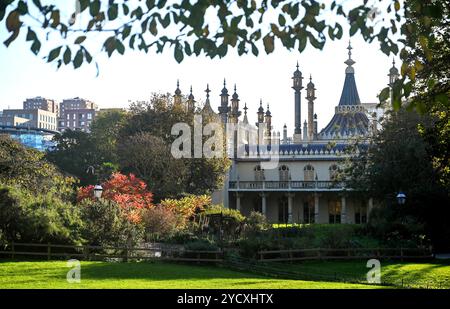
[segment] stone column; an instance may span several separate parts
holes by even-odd
[[[288,223],[293,223],[293,201],[294,195],[293,193],[289,193],[287,194],[288,200]]]
[[[368,202],[367,215],[367,221],[369,220],[370,214],[373,208],[373,198],[369,198]]]
[[[241,200],[242,194],[237,192],[236,193],[236,210],[241,211]]]
[[[262,203],[262,214],[267,217],[267,199],[266,201],[267,197],[267,194],[265,193],[261,193]]]
[[[341,216],[341,223],[347,223],[347,211],[346,198],[347,197],[343,196],[341,198],[341,205],[342,209]]]
[[[318,223],[319,221],[319,195],[316,191],[316,193],[314,193],[314,203],[315,215],[314,219],[315,221],[313,222]]]

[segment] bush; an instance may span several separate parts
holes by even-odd
[[[32,193],[22,188],[8,186],[4,186],[0,188],[0,232],[5,241],[34,242],[40,243],[47,242],[70,244],[79,244],[82,240],[80,233],[82,223],[79,210],[69,203],[63,201],[51,192],[40,194]]]
[[[207,234],[216,236],[222,239],[236,239],[240,235],[242,223],[244,222],[245,218],[238,210],[231,209],[223,207],[224,206],[215,205],[207,208],[199,214],[199,226],[202,232],[206,232]]]
[[[249,217],[245,220],[244,233],[244,237],[248,237],[259,233],[264,230],[268,229],[270,226],[265,216],[259,212],[252,211]]]
[[[177,231],[177,219],[174,213],[170,210],[164,207],[156,206],[157,207],[150,208],[143,211],[142,217],[143,223],[145,227],[145,231],[147,239],[157,240],[163,238],[167,239],[174,235]]]
[[[200,239],[202,240],[198,240],[190,242],[185,245],[185,249],[187,250],[194,251],[215,251],[219,249],[217,245],[212,241],[204,239]]]
[[[123,213],[121,206],[114,202],[105,200],[104,199],[96,200],[85,199],[78,205],[81,212],[81,216],[84,223],[83,228],[83,236],[90,245],[96,245],[105,246],[109,245],[114,246],[119,245],[133,245],[143,239],[143,224],[130,221]]]

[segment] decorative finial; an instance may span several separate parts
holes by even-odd
[[[175,95],[181,95],[181,90],[179,88],[179,79],[177,79],[177,87],[175,91]]]
[[[209,84],[207,84],[207,89],[205,90],[206,94],[206,98],[209,99],[209,92],[210,94]]]
[[[192,84],[190,87],[190,94],[192,94]]]
[[[353,49],[351,45],[351,43],[349,40],[349,44],[347,48],[348,50],[348,59],[343,63],[347,64],[346,73],[354,73],[354,68],[351,66],[356,63],[355,62],[352,58],[351,59],[352,54],[351,50]]]
[[[262,99],[260,99],[260,107],[262,107]]]
[[[243,107],[244,111],[244,115],[247,115],[247,111],[248,109],[245,101],[244,105],[244,109]]]
[[[395,59],[394,57],[392,61],[393,67],[395,67]]]
[[[234,84],[234,92],[236,92],[236,84]]]
[[[296,67],[298,71],[299,67],[298,60],[296,66]]]
[[[310,73],[310,82],[312,82],[312,75]]]
[[[269,110],[269,103],[267,103],[267,110]]]
[[[226,81],[224,77],[224,87],[226,87]]]

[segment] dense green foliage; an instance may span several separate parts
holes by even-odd
[[[421,116],[414,112],[402,109],[397,112],[391,113],[385,122],[382,131],[375,136],[368,149],[352,159],[347,171],[349,178],[349,186],[364,193],[369,197],[373,197],[383,205],[377,215],[370,224],[381,236],[394,241],[402,241],[424,237],[431,240],[438,249],[448,249],[450,236],[450,230],[447,223],[447,219],[450,214],[450,190],[440,179],[440,172],[433,163],[433,151],[426,139],[421,132],[434,127],[436,118],[428,116]],[[404,191],[407,196],[407,203],[401,206],[397,205],[396,196],[399,191]]]
[[[71,204],[64,201],[50,192],[37,194],[22,188],[7,186],[0,186],[0,233],[3,237],[3,241],[30,242],[42,243],[46,242],[78,244],[82,241],[81,233],[82,223],[79,210]]]

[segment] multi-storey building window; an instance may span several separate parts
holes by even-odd
[[[283,165],[279,167],[279,180],[283,182],[287,182],[289,179],[289,167],[285,165]]]
[[[258,181],[263,181],[264,179],[264,169],[262,169],[261,165],[257,165],[254,169],[255,175],[255,180]]]
[[[334,164],[329,167],[329,176],[331,181],[336,181],[338,178],[339,173],[339,169],[337,165],[335,164]]]
[[[314,167],[311,165],[309,164],[304,167],[304,181],[314,181]]]

